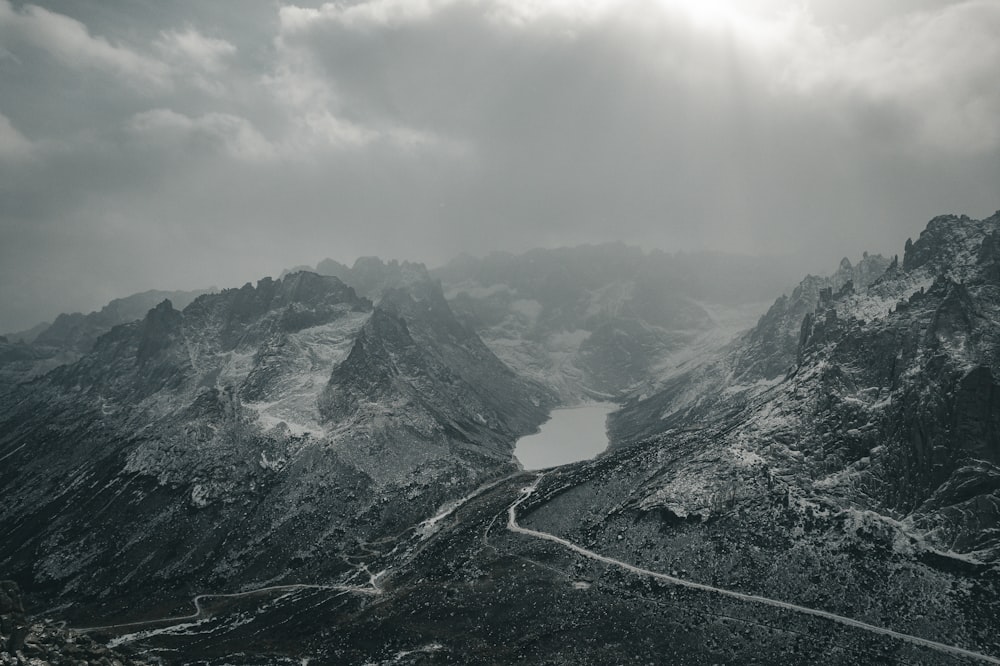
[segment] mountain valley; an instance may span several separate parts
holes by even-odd
[[[162,299],[136,321],[87,324],[86,335],[41,331],[33,341],[2,341],[0,357],[0,577],[15,580],[48,642],[89,635],[121,658],[157,663],[244,664],[435,664],[1000,663],[1000,212],[987,219],[939,216],[898,257],[845,259],[830,277],[808,276],[793,288],[789,270],[772,261],[647,253],[623,246],[593,246],[456,260],[440,269],[367,258],[350,267],[329,260],[238,288],[199,294],[183,307]],[[621,404],[608,420],[609,450],[592,460],[526,473],[513,456],[516,440],[538,429],[553,409],[596,400]]]

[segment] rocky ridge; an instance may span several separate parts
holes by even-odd
[[[750,329],[741,333],[717,352],[681,358],[678,363],[662,365],[657,377],[646,387],[630,396],[621,411],[613,415],[609,424],[612,446],[624,446],[673,427],[680,427],[729,412],[771,388],[797,366],[803,320],[813,314],[822,303],[858,289],[866,289],[883,275],[892,262],[882,256],[865,254],[855,266],[845,257],[830,277],[808,275],[787,295],[780,296]]]
[[[170,300],[177,308],[183,308],[200,295],[214,292],[215,288],[207,290],[187,291],[166,291],[152,290],[113,300],[99,310],[85,315],[80,313],[62,313],[51,323],[42,323],[27,330],[0,336],[0,390],[5,386],[12,386],[41,375],[59,366],[75,362],[91,350],[99,337],[119,325],[143,319],[148,310],[164,300]]]
[[[655,370],[662,359],[697,348],[715,348],[733,329],[745,326],[746,315],[792,278],[793,274],[786,262],[717,255],[669,255],[616,244],[532,251],[519,255],[497,252],[482,258],[460,257],[430,273],[442,282],[445,294],[458,319],[480,336],[492,352],[521,375],[548,386],[565,405],[587,400],[616,400],[632,391],[636,385],[659,375]],[[365,295],[389,286],[405,284],[428,274],[420,265],[361,258],[351,268],[327,258],[315,267],[317,273],[336,276]]]
[[[868,284],[819,285],[814,309],[802,318],[794,348],[779,349],[781,359],[794,359],[787,369],[768,363],[739,364],[762,336],[751,332],[737,341],[726,357],[671,379],[662,391],[627,404],[616,418],[619,446],[600,460],[549,473],[525,523],[648,568],[683,572],[686,579],[819,608],[991,654],[1000,653],[994,628],[1000,619],[995,602],[1000,591],[1000,436],[996,426],[997,360],[1000,338],[1000,284],[996,268],[1000,214],[981,220],[946,215],[932,220],[917,241],[907,242],[902,261],[893,261]],[[781,299],[758,326],[775,329],[775,317],[794,310],[793,299]]]
[[[48,438],[83,443],[57,452],[82,472],[80,479],[45,477],[29,466],[26,479],[43,493],[66,488],[73,502],[40,501],[49,511],[25,515],[32,525],[53,520],[55,530],[36,538],[16,513],[31,506],[0,498],[4,531],[26,546],[0,552],[17,572],[29,571],[21,552],[56,552],[33,571],[109,567],[94,542],[125,542],[126,566],[168,588],[188,579],[197,591],[263,584],[276,569],[296,580],[377,581],[378,602],[367,604],[348,595],[306,591],[215,614],[177,631],[119,636],[172,659],[219,663],[494,663],[501,661],[560,664],[674,661],[678,663],[966,663],[965,658],[759,604],[668,585],[505,528],[513,505],[521,526],[571,542],[601,556],[696,583],[814,609],[984,655],[998,655],[999,596],[996,365],[1000,326],[1000,213],[983,221],[949,215],[933,220],[897,261],[868,256],[856,265],[845,262],[832,280],[809,278],[716,359],[681,362],[645,384],[617,418],[615,447],[599,458],[533,475],[513,473],[420,524],[421,506],[484,480],[473,469],[512,470],[499,465],[509,436],[527,427],[550,393],[510,374],[451,310],[440,287],[420,281],[368,303],[333,278],[303,277],[300,294],[293,275],[193,312],[203,336],[186,333],[189,313],[159,306],[142,326],[103,338],[90,365],[69,366],[38,381],[37,391],[71,410],[81,395],[102,397],[100,414],[113,418],[123,403],[143,406],[136,425],[154,415],[152,434],[138,430],[117,454],[139,466],[129,484],[88,470],[94,440],[117,441],[119,430],[78,413],[25,426],[35,440],[0,440],[0,453],[28,466],[14,444],[45,448]],[[318,327],[337,340],[349,339],[323,385],[296,382],[297,336]],[[37,580],[83,600],[123,594],[121,583],[79,571]],[[194,485],[173,460],[191,449],[222,461]],[[124,496],[171,537],[157,541],[130,525],[115,497]],[[73,535],[60,515],[79,502],[98,514]],[[178,616],[179,598],[150,594],[148,617]],[[110,534],[100,513],[108,505],[125,527]],[[158,568],[146,567],[142,558],[167,551]],[[379,476],[385,468],[412,470],[408,477]],[[119,461],[102,459],[95,468],[121,469]],[[315,397],[314,410],[300,412],[303,397]],[[163,433],[185,434],[165,449]],[[150,506],[184,509],[155,513]]]
[[[0,547],[0,561],[31,593],[47,600],[74,599],[81,617],[111,616],[122,599],[144,598],[149,611],[186,599],[188,589],[230,591],[252,583],[292,576],[308,580],[353,580],[358,568],[334,553],[351,553],[360,541],[404,529],[431,514],[442,502],[493,475],[514,469],[513,442],[544,419],[552,399],[544,389],[519,379],[453,317],[437,285],[427,280],[389,292],[375,304],[335,278],[299,273],[198,297],[181,312],[164,300],[139,321],[113,327],[79,360],[7,389],[0,412],[0,528],[7,535]]]

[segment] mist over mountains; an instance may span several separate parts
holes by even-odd
[[[0,666],[641,665],[1000,665],[1000,213],[996,211],[1000,168],[1000,3],[996,0],[586,0],[172,0],[0,0]]]
[[[622,661],[837,663],[995,661],[1000,552],[1000,432],[996,358],[1000,335],[1000,213],[984,220],[939,216],[891,259],[870,253],[789,286],[784,267],[756,259],[709,255],[668,255],[615,244],[460,258],[439,269],[367,257],[348,267],[333,261],[222,291],[136,294],[89,315],[62,316],[31,340],[0,340],[0,573],[13,581],[3,628],[7,659],[66,658],[84,634],[98,641],[85,649],[138,663],[369,663],[604,663]],[[613,400],[608,451],[592,460],[528,474],[512,456],[516,440],[541,426],[553,408]]]

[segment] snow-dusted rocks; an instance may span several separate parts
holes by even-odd
[[[335,554],[350,549],[357,539],[401,529],[429,515],[446,498],[460,495],[490,475],[513,468],[513,443],[543,420],[553,399],[544,389],[518,378],[454,317],[437,284],[419,271],[406,269],[407,280],[371,302],[336,278],[303,272],[198,297],[180,312],[166,299],[137,321],[113,327],[78,361],[61,366],[33,382],[6,386],[0,415],[0,527],[8,536],[0,546],[2,565],[51,599],[70,593],[77,601],[180,595],[190,585],[231,587],[291,575],[349,577],[354,570]]]

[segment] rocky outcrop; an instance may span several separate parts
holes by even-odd
[[[349,355],[334,371],[320,401],[320,413],[330,422],[342,421],[365,405],[391,406],[395,409],[417,410],[427,418],[411,418],[411,423],[401,423],[400,439],[408,439],[405,433],[426,424],[433,424],[434,437],[452,438],[509,460],[516,439],[532,430],[548,412],[554,401],[552,396],[541,387],[521,379],[495,357],[476,335],[458,322],[451,312],[438,284],[427,282],[411,290],[388,289],[361,331]]]
[[[336,277],[353,288],[360,294],[372,299],[379,299],[387,289],[405,289],[425,283],[430,279],[428,271],[423,264],[411,262],[391,260],[386,262],[377,257],[359,257],[351,268],[328,258],[318,263],[314,271],[320,275]]]

